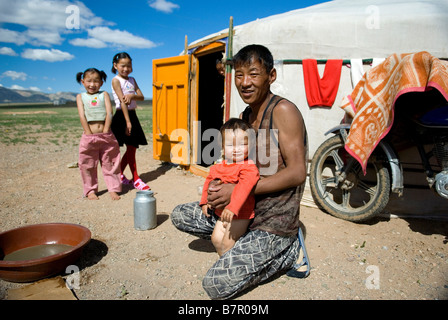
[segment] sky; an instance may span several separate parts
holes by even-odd
[[[111,71],[113,57],[116,53],[126,51],[133,60],[133,75],[146,98],[152,98],[152,60],[179,55],[184,48],[186,35],[189,43],[229,27],[229,20],[232,15],[234,27],[254,20],[324,2],[328,0],[260,0],[256,2],[236,0],[217,1],[203,0],[86,0],[82,1],[66,0],[0,0],[0,87],[40,91],[46,93],[54,93],[62,91],[79,93],[84,91],[83,87],[76,82],[76,74],[92,67],[105,71],[108,77],[101,90],[111,91],[110,84],[114,75]]]

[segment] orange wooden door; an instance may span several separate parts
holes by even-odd
[[[189,55],[180,56],[153,60],[153,158],[159,160],[182,165],[190,165],[190,138],[188,130],[189,115],[188,104]]]

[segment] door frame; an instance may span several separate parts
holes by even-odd
[[[204,43],[187,49],[196,49],[189,54],[167,58],[153,60],[153,155],[154,159],[175,163],[184,166],[193,173],[204,177],[208,174],[209,169],[195,163],[197,156],[197,129],[194,123],[198,121],[199,103],[199,57],[221,51],[226,52],[226,43],[215,37],[212,42]],[[185,127],[188,133],[188,154],[186,159],[174,162],[171,152],[176,145],[179,149],[179,143],[184,142],[177,139],[166,138],[162,139],[163,134],[172,134],[160,132],[159,123],[162,119],[159,119],[161,110],[167,111],[168,105],[160,106],[159,103],[163,101],[161,95],[166,94],[167,86],[176,84],[176,80],[170,80],[170,84],[161,82],[158,78],[158,73],[157,68],[164,63],[174,65],[180,62],[187,63],[186,73],[184,80],[186,80],[187,91],[185,104],[187,115]],[[160,143],[165,143],[170,146],[164,151],[170,150],[170,154],[156,154]],[[226,35],[221,35],[221,39],[226,37]],[[225,88],[226,91],[231,88]],[[224,110],[224,115],[226,114],[226,110]]]
[[[198,128],[194,125],[195,121],[198,121],[199,113],[199,61],[198,61],[200,57],[217,52],[226,52],[226,43],[217,41],[215,41],[204,45],[196,49],[191,55],[190,78],[190,90],[191,94],[189,99],[190,105],[190,124],[189,122],[190,130],[190,143],[191,157],[189,170],[194,174],[206,177],[209,171],[209,168],[196,164],[198,151],[198,146],[196,142],[198,137]],[[226,114],[225,109],[223,114]]]

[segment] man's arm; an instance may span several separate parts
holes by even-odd
[[[274,192],[297,186],[306,181],[306,156],[305,137],[306,133],[302,116],[296,106],[287,100],[282,100],[275,108],[273,112],[273,128],[278,130],[278,140],[282,156],[285,162],[286,167],[271,176],[265,177],[258,182],[255,189],[255,194],[261,194]]]

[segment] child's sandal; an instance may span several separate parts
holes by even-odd
[[[127,185],[132,185],[133,183],[133,181],[128,179],[123,175],[121,175],[121,183]]]
[[[150,187],[146,184],[139,178],[140,179],[137,179],[134,183],[134,187],[139,190],[150,190]]]

